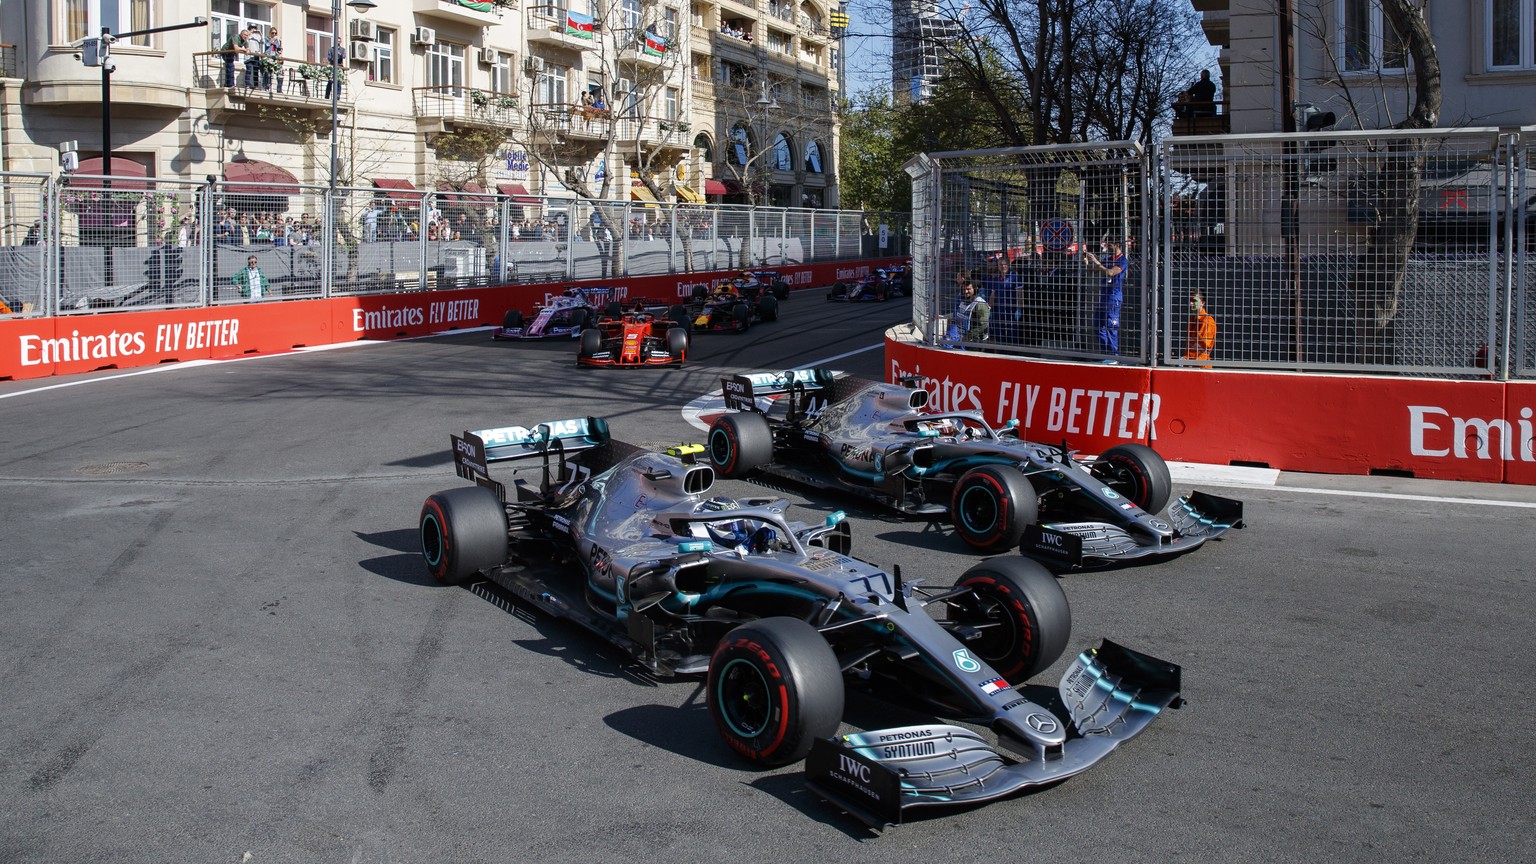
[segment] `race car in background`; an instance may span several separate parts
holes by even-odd
[[[789,286],[778,270],[746,270],[732,282],[738,293],[750,300],[755,300],[761,293],[770,293],[780,301],[788,300],[790,295]]]
[[[848,302],[875,301],[883,302],[893,297],[901,297],[910,295],[909,270],[904,266],[887,268],[877,268],[861,279],[854,282],[837,282],[827,293],[827,301]]]
[[[783,766],[804,759],[811,789],[874,826],[897,823],[913,809],[975,804],[1062,781],[1093,766],[1179,701],[1180,667],[1109,642],[1078,655],[1060,681],[1061,715],[1013,689],[1052,665],[1068,646],[1072,621],[1067,600],[1055,578],[1037,563],[1018,557],[995,558],[969,567],[953,585],[929,585],[851,557],[852,532],[839,511],[814,524],[790,520],[786,499],[713,497],[714,474],[698,444],[651,452],[612,439],[605,420],[578,418],[452,435],[456,472],[475,483],[428,496],[417,523],[427,572],[446,584],[482,576],[542,613],[572,621],[619,647],[657,676],[704,675],[707,710],[727,747],[759,767]],[[837,737],[848,684],[865,687],[914,708],[988,728],[998,737],[996,746],[969,729],[941,722]],[[525,466],[510,488],[489,476],[494,462]]]
[[[770,291],[755,289],[749,295],[738,292],[733,284],[728,284],[712,291],[703,285],[695,286],[688,311],[691,332],[729,331],[741,333],[747,331],[754,321],[772,322],[778,319],[778,298]]]
[[[602,316],[617,317],[624,308],[657,311],[666,309],[665,302],[657,300],[626,299],[627,289],[611,286],[592,286],[588,287],[570,287],[547,303],[536,305],[530,317],[515,308],[505,313],[502,327],[492,332],[492,339],[519,340],[579,337],[583,328],[593,324]]]
[[[681,366],[685,362],[690,339],[687,324],[686,313],[680,305],[667,314],[659,315],[645,311],[623,311],[616,317],[600,317],[595,324],[586,327],[580,332],[577,359],[577,366]]]
[[[1000,430],[990,426],[979,412],[925,413],[928,395],[916,377],[898,385],[834,375],[826,370],[803,369],[721,379],[726,412],[713,420],[708,439],[711,463],[723,477],[745,477],[757,472],[817,487],[832,486],[867,497],[913,517],[950,520],[958,536],[977,551],[1000,552],[1019,547],[1022,553],[1060,570],[1182,554],[1243,524],[1241,502],[1200,492],[1179,499],[1162,515],[1173,489],[1165,460],[1148,446],[1132,443],[1111,447],[1090,462],[1079,462],[1067,444],[1049,445],[1019,439],[1016,419]]]

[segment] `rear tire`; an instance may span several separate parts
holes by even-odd
[[[810,625],[795,618],[773,617],[742,625],[728,632],[712,654],[707,681],[707,705],[720,735],[735,752],[754,763],[770,767],[791,764],[804,758],[816,739],[833,736],[841,724],[844,702],[844,688],[839,662],[826,640]]]
[[[588,318],[588,310],[579,308],[571,311],[569,318],[570,326],[579,330],[586,328]]]
[[[679,325],[668,329],[666,336],[666,341],[668,352],[672,359],[680,364],[685,360],[688,343],[688,335],[683,326]]]
[[[696,285],[692,288],[691,295],[694,301],[701,301],[708,297],[709,293],[709,289],[703,285]]]
[[[965,473],[956,484],[952,493],[950,516],[957,534],[968,544],[981,551],[991,553],[1007,551],[1017,546],[1025,528],[1038,519],[1038,499],[1030,480],[1022,472],[1008,465],[982,465]]]
[[[1149,446],[1131,443],[1114,446],[1103,452],[1092,466],[1093,474],[1113,490],[1134,503],[1144,511],[1155,514],[1161,512],[1171,499],[1172,487],[1170,472],[1164,459]]]
[[[772,285],[772,290],[774,295],[778,300],[783,301],[789,299],[790,293],[788,284],[782,280],[775,280]]]
[[[517,328],[522,326],[523,319],[523,315],[520,310],[512,309],[506,312],[503,319],[503,328]]]
[[[1003,557],[987,560],[968,569],[956,583],[957,587],[970,587],[973,596],[959,598],[947,608],[947,620],[979,629],[982,636],[966,643],[967,648],[1013,685],[1020,685],[1058,660],[1071,637],[1071,615],[1068,601],[1056,578],[1040,563],[1020,557]]]
[[[586,328],[581,332],[578,353],[578,357],[582,359],[589,359],[601,350],[602,344],[602,336],[599,330],[592,328]]]
[[[676,305],[668,309],[667,318],[680,327],[686,332],[690,330],[691,319],[686,308],[681,305]]]
[[[506,563],[508,549],[508,530],[505,508],[492,492],[483,486],[453,488],[427,497],[419,516],[419,533],[422,552],[429,574],[444,584],[457,584],[472,575]]]
[[[717,417],[711,427],[708,439],[709,457],[712,465],[720,476],[731,478],[743,477],[755,470],[771,463],[773,456],[773,440],[771,430],[765,418],[754,413],[734,412]]]

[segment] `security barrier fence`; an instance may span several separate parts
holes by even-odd
[[[914,181],[914,322],[925,343],[1036,356],[1203,367],[1428,374],[1449,377],[1536,377],[1536,267],[1532,264],[1535,130],[1462,129],[1175,137],[1144,153],[1131,142],[926,154],[906,166]],[[987,332],[955,326],[969,317],[958,284],[968,276],[990,303]],[[1119,247],[1126,259],[1118,290],[1105,270]]]
[[[910,232],[905,215],[844,211],[618,201],[388,188],[338,188],[262,182],[191,182],[131,176],[47,175],[0,173],[0,316],[74,315],[130,309],[177,308],[357,294],[602,279],[908,255]]]

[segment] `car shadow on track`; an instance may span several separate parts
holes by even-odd
[[[371,533],[354,530],[354,536],[374,546],[393,551],[397,553],[359,561],[359,566],[367,571],[405,584],[428,587],[440,587],[441,583],[437,582],[427,573],[421,557],[418,532],[411,528]]]

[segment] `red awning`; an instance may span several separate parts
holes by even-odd
[[[224,165],[224,179],[228,182],[223,191],[228,194],[255,195],[278,195],[287,196],[299,194],[298,181],[290,172],[278,166],[260,160],[248,160]],[[258,185],[254,184],[276,184],[272,185]]]
[[[704,191],[705,195],[711,195],[716,196],[730,194],[725,184],[718,180],[712,179],[706,179]]]
[[[477,194],[484,194],[485,190],[475,181],[471,180],[462,185],[462,191],[466,193]]]
[[[148,188],[148,184],[141,182],[132,182],[116,178],[146,178],[148,173],[146,166],[129,159],[113,156],[111,163],[113,181],[112,190],[143,191]],[[78,169],[72,174],[81,175],[99,175],[103,173],[104,162],[102,157],[94,157],[89,159],[80,160]],[[67,188],[78,189],[102,189],[104,181],[71,176]]]
[[[383,190],[390,190],[393,194],[389,196],[391,200],[400,203],[406,203],[419,204],[423,194],[415,191],[414,185],[407,180],[388,178],[372,178],[371,181],[375,188]]]
[[[439,181],[435,188],[437,193],[436,200],[443,203],[456,202],[459,198],[453,186],[448,181]]]
[[[514,203],[521,205],[541,206],[542,201],[537,198],[531,197],[525,187],[518,183],[502,183],[497,185],[497,191],[512,198]]]

